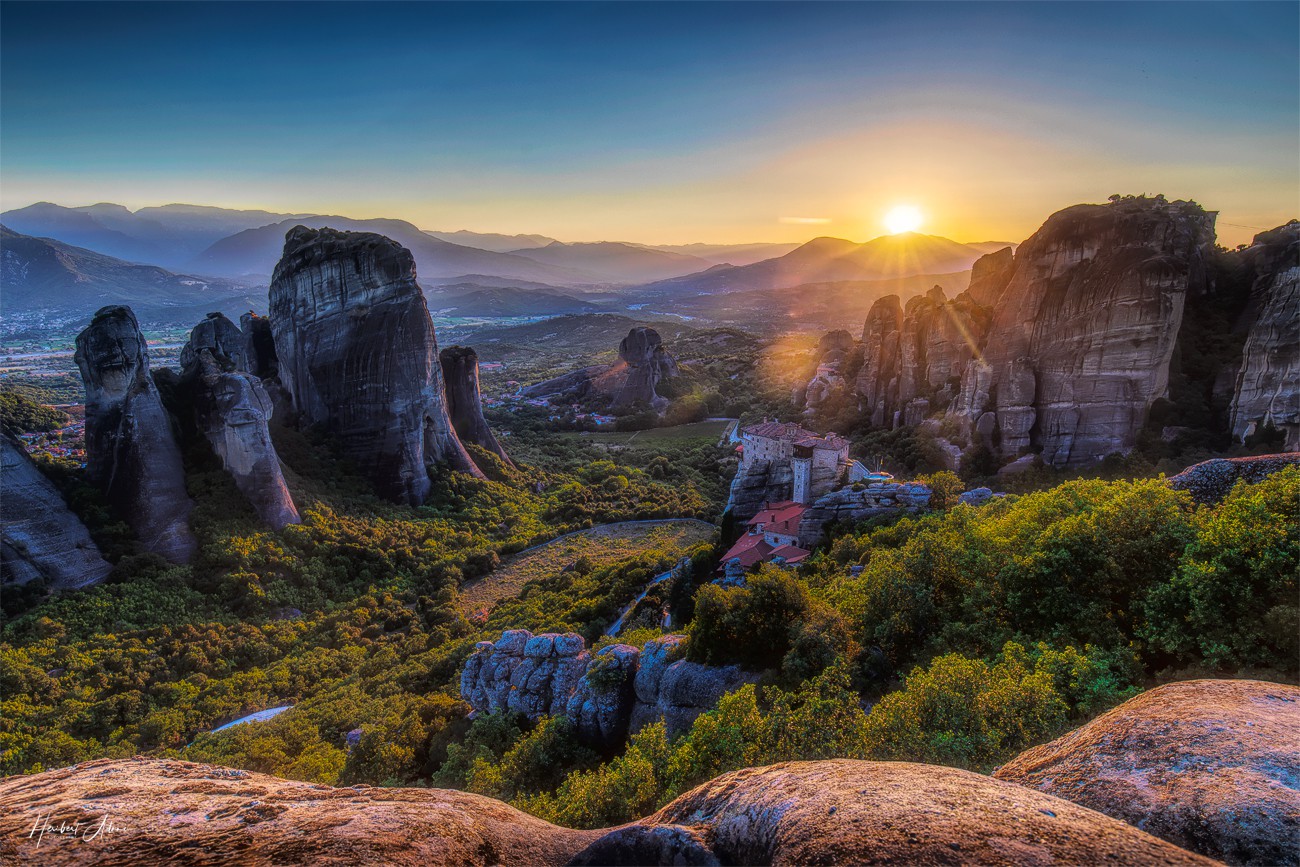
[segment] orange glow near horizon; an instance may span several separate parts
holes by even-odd
[[[924,222],[924,217],[920,210],[914,206],[908,205],[899,205],[890,210],[885,216],[884,223],[890,234],[897,234],[918,231]]]

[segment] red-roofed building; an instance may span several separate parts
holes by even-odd
[[[791,501],[765,503],[758,513],[748,521],[748,532],[740,537],[722,558],[719,570],[725,569],[726,564],[735,559],[739,559],[739,565],[746,570],[758,563],[781,558],[787,563],[799,563],[811,553],[798,546],[798,526],[807,506]]]
[[[817,497],[832,490],[848,466],[849,441],[833,433],[822,436],[794,422],[766,421],[744,428],[741,433],[743,452],[740,473],[748,473],[761,466],[789,464],[793,474],[792,500],[808,506]]]

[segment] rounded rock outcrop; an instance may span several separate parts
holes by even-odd
[[[722,864],[1008,864],[1209,865],[1215,863],[1097,812],[1045,794],[958,769],[923,764],[837,760],[785,763],[727,773],[686,793],[637,825],[642,828],[680,827],[695,833],[670,837],[682,840],[686,863],[705,863],[696,848],[701,840]],[[635,838],[622,829],[588,847],[584,863],[601,863],[601,847],[609,844],[622,863],[677,863],[664,855],[665,838],[641,834]],[[638,839],[645,840],[644,861],[626,848]]]
[[[1300,864],[1300,687],[1254,681],[1202,680],[1169,684],[1144,693],[1057,740],[1022,753],[995,772],[994,777],[1055,795],[1114,817],[1191,850],[1234,864]]]
[[[598,831],[577,831],[555,826],[487,797],[449,790],[358,786],[339,788],[287,780],[264,774],[174,760],[138,757],[124,760],[98,760],[42,773],[6,778],[0,785],[0,864],[30,863],[51,867],[93,864],[113,865],[179,863],[209,867],[238,864],[253,867],[336,864],[424,867],[490,865],[561,865],[602,833]],[[94,830],[106,815],[113,825],[97,839],[48,834],[40,842],[27,836],[39,815],[53,826],[80,820]]]

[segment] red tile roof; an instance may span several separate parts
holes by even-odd
[[[720,565],[724,566],[734,558],[739,558],[742,567],[747,569],[756,563],[765,561],[774,549],[764,539],[762,535],[744,534],[723,556]]]
[[[773,524],[786,524],[792,522],[796,525],[807,507],[794,501],[781,501],[776,503],[767,504],[752,518],[747,522],[751,527],[761,523],[766,527]]]
[[[816,436],[815,432],[809,431],[797,423],[765,422],[742,429],[742,433],[762,437],[778,439],[795,439],[810,436]]]

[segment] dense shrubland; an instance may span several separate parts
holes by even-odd
[[[1290,469],[1258,485],[1240,485],[1221,506],[1196,508],[1160,480],[1128,482],[1082,481],[975,509],[968,506],[844,534],[796,572],[761,566],[740,589],[705,585],[697,593],[688,655],[702,663],[735,663],[767,672],[758,684],[735,691],[673,743],[656,724],[634,735],[624,753],[601,764],[580,753],[564,723],[548,720],[529,731],[520,722],[495,744],[478,735],[474,767],[459,765],[441,781],[504,799],[555,822],[590,827],[628,821],[718,773],[750,765],[834,756],[932,762],[986,771],[1030,745],[1044,742],[1156,682],[1205,673],[1295,679],[1300,616],[1296,604],[1300,566],[1300,470]],[[571,756],[578,768],[556,788],[549,756]],[[489,716],[475,722],[472,733],[501,732],[507,721]]]
[[[188,455],[201,555],[191,567],[176,567],[137,552],[68,465],[49,468],[117,564],[106,585],[8,612],[0,655],[0,773],[18,773],[146,750],[321,782],[458,786],[498,797],[557,822],[595,826],[642,815],[693,785],[728,769],[781,760],[841,756],[928,761],[984,770],[1157,682],[1205,672],[1294,679],[1297,666],[1300,470],[1290,469],[1257,486],[1240,485],[1222,505],[1198,508],[1159,481],[1077,480],[976,508],[954,505],[959,483],[947,474],[930,478],[940,491],[931,514],[837,529],[832,540],[795,571],[762,566],[740,589],[709,584],[717,551],[646,548],[626,557],[589,558],[533,580],[476,626],[462,615],[457,589],[527,546],[593,523],[661,516],[717,515],[729,465],[708,442],[657,443],[654,449],[603,450],[574,437],[523,426],[505,440],[522,467],[493,466],[489,481],[440,476],[428,506],[412,510],[380,502],[323,440],[283,430],[275,435],[305,521],[278,534],[259,530],[228,478],[204,454]],[[660,724],[647,726],[618,754],[599,755],[579,743],[566,719],[527,721],[496,714],[469,721],[457,690],[458,672],[476,642],[508,628],[580,632],[591,645],[642,587],[685,553],[693,557],[685,578],[656,588],[652,609],[670,608],[675,629],[689,632],[689,658],[711,664],[737,663],[762,673],[671,742]],[[296,707],[271,721],[206,735],[211,728],[243,714],[284,703]],[[637,644],[659,633],[657,618],[633,619],[619,639]],[[906,432],[886,435],[893,448],[919,449]]]

